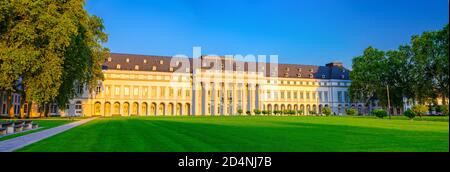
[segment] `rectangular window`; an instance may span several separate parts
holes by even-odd
[[[148,97],[148,89],[149,88],[145,87],[143,92],[143,96],[146,97]]]
[[[284,99],[285,97],[285,91],[282,91],[281,94],[281,99]]]
[[[328,100],[328,91],[324,91],[324,102],[328,102],[329,98]]]
[[[310,92],[306,92],[306,99],[309,100],[310,98]]]
[[[348,92],[344,92],[345,103],[349,103],[350,102],[349,97],[349,96]]]
[[[160,95],[161,97],[165,97],[165,87],[160,87]]]
[[[180,89],[182,88],[178,89],[177,94],[178,97],[182,97],[182,89]]]
[[[105,86],[105,92],[106,96],[109,96],[110,94],[110,86]]]
[[[304,92],[300,92],[300,99],[302,99],[303,101],[304,97]]]
[[[96,94],[100,94],[101,90],[101,86],[99,84],[96,88]]]
[[[291,92],[289,90],[287,93],[287,98],[290,99],[291,99]]]
[[[322,97],[323,99],[322,92],[320,90],[318,93],[319,99],[319,101],[323,102],[321,101],[323,101]]]
[[[175,89],[171,88],[169,90],[169,97],[174,97],[174,90]]]
[[[115,94],[116,96],[120,96],[120,87],[117,87],[116,85],[115,90]]]
[[[342,103],[342,92],[340,91],[337,92],[338,96],[338,102],[341,103]]]
[[[294,93],[294,99],[298,99],[298,92],[296,90]]]
[[[124,90],[124,94],[125,96],[129,96],[130,95],[130,91],[128,87],[125,87]]]
[[[186,97],[190,97],[191,92],[189,91],[191,90],[186,90]]]
[[[156,97],[157,95],[157,87],[153,86],[152,88],[151,86],[151,95],[152,97]]]
[[[139,88],[134,88],[134,96],[138,96],[139,94]]]

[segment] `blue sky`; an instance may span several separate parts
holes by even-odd
[[[86,8],[90,14],[98,15],[104,19],[106,31],[109,35],[109,41],[106,45],[112,52],[119,53],[172,56],[178,54],[185,54],[192,57],[192,47],[201,45],[203,54],[231,55],[236,54],[279,55],[279,63],[289,63],[319,65],[335,60],[342,61],[346,67],[351,67],[351,59],[361,54],[365,48],[370,45],[383,50],[396,49],[399,45],[409,43],[410,37],[423,32],[442,28],[449,20],[448,0],[219,0],[87,0]]]

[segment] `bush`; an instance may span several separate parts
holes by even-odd
[[[414,105],[411,109],[417,116],[422,117],[422,116],[427,114],[429,111],[429,110],[428,106],[424,105]]]
[[[388,114],[385,110],[381,109],[376,109],[372,111],[372,115],[373,115],[379,118],[383,118],[387,116],[388,116]]]
[[[330,116],[332,112],[332,109],[328,107],[324,107],[322,110],[322,114],[327,115],[325,116]]]
[[[410,119],[414,119],[416,115],[411,109],[408,109],[408,110],[404,112],[404,116],[408,117]]]
[[[442,114],[440,115],[448,116],[449,114],[449,109],[448,105],[438,105],[436,109],[438,113]]]
[[[355,108],[349,108],[347,109],[346,110],[346,114],[350,116],[356,115],[357,111]]]
[[[255,115],[260,115],[261,113],[262,112],[258,109],[255,109],[254,111]]]
[[[309,114],[312,115],[316,115],[316,112],[314,111],[310,111]]]
[[[279,111],[278,110],[274,110],[273,113],[274,115],[278,115],[279,113]]]
[[[267,113],[270,117],[273,113],[273,111],[269,110],[268,109]]]
[[[268,114],[268,111],[264,110],[260,112],[265,116]]]
[[[243,114],[243,110],[241,109],[240,109],[237,111],[239,115],[242,115]]]
[[[251,112],[250,111],[246,111],[246,114],[249,116],[251,116]]]
[[[302,110],[298,110],[297,113],[300,115],[304,115],[303,111]]]
[[[289,115],[293,116],[296,115],[296,111],[294,110],[290,110],[289,113]]]

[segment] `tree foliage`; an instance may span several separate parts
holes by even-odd
[[[428,106],[424,105],[414,105],[411,109],[414,113],[415,114],[420,117],[427,114],[429,111],[429,110]]]
[[[443,99],[445,104],[448,104],[445,100],[449,97],[448,74],[449,69],[448,40],[448,24],[441,30],[430,32],[425,32],[421,35],[412,36],[410,45],[401,45],[398,49],[385,52],[372,47],[368,47],[361,56],[353,58],[353,69],[350,75],[353,84],[349,87],[350,96],[353,101],[369,104],[373,100],[379,100],[380,105],[386,107],[388,104],[387,91],[389,87],[389,94],[392,106],[403,106],[403,98],[411,99],[423,104],[432,102],[436,104],[437,97]]]
[[[107,41],[107,36],[104,32],[103,22],[99,17],[89,15],[84,8],[85,0],[5,0],[0,2],[0,91],[23,92],[26,101],[34,102],[40,105],[57,102],[62,109],[67,102],[75,96],[77,84],[86,85],[92,90],[99,80],[103,79],[102,70],[102,64],[110,51],[101,45]]]

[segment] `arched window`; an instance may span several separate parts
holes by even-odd
[[[116,67],[116,69],[121,69],[121,65],[119,64],[117,64]]]
[[[132,110],[132,115],[138,115],[138,103],[134,102],[136,103],[133,103]]]
[[[115,104],[114,102],[114,109],[113,113],[116,115],[120,114],[120,103],[116,102]]]
[[[111,104],[108,102],[106,102],[105,105],[105,111],[104,109],[105,116],[110,116],[111,114],[110,110],[111,112]]]
[[[101,114],[101,103],[100,102],[96,102],[94,106],[94,112],[95,116],[100,116]]]
[[[128,116],[129,116],[129,103],[124,103],[123,108],[123,115]]]

